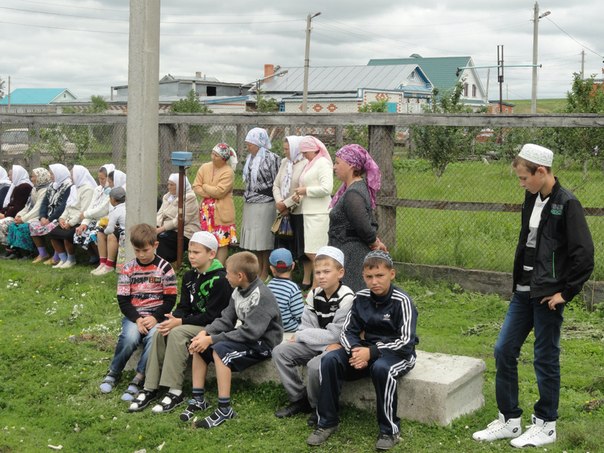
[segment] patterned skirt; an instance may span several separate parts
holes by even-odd
[[[0,219],[0,244],[7,245],[7,238],[9,226],[13,223],[14,223],[14,219],[11,217],[6,217],[2,219]]]
[[[29,224],[30,236],[44,236],[51,232],[51,231],[55,229],[58,224],[57,220],[44,225],[41,224],[37,219],[36,221],[31,221]]]
[[[201,230],[213,233],[217,240],[220,247],[237,244],[238,241],[235,224],[223,225],[217,225],[215,222],[215,218],[216,200],[212,198],[204,198],[200,206],[200,216]]]
[[[29,223],[24,223],[18,224],[14,223],[9,226],[8,231],[7,240],[8,238],[8,244],[10,247],[17,248],[34,252],[36,248],[30,236]]]

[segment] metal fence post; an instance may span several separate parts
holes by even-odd
[[[377,126],[369,125],[369,151],[372,156],[380,168],[382,175],[381,189],[378,194],[378,197],[397,197],[396,186],[393,167],[394,141],[394,126]],[[396,241],[396,208],[389,206],[382,206],[378,204],[376,208],[376,213],[379,226],[379,237],[389,250],[393,251]]]

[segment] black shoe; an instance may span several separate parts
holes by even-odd
[[[296,401],[283,408],[282,408],[275,412],[275,416],[279,418],[284,418],[293,416],[299,413],[307,413],[311,412],[312,408],[311,408],[307,398],[305,396],[303,399]]]
[[[307,283],[309,284],[303,283],[300,284],[300,289],[303,291],[307,291],[311,289],[312,287],[312,283]]]
[[[318,417],[316,411],[315,411],[311,413],[307,420],[307,425],[312,428],[316,428],[318,424]]]

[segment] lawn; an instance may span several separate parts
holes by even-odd
[[[566,99],[565,98],[561,99],[537,99],[537,113],[539,114],[560,113],[565,106],[566,108]],[[526,114],[531,113],[531,99],[527,100],[510,100],[509,102],[514,105],[514,113],[522,114]]]
[[[313,451],[304,444],[309,431],[302,416],[283,421],[273,417],[273,411],[286,401],[285,393],[280,386],[273,384],[254,386],[244,382],[235,382],[233,396],[234,408],[240,414],[236,419],[210,432],[196,430],[178,421],[177,414],[152,415],[149,411],[129,415],[118,393],[105,396],[98,391],[98,385],[108,367],[119,326],[120,315],[115,298],[116,275],[93,279],[84,265],[62,271],[20,261],[1,261],[0,266],[0,326],[2,333],[0,372],[0,452],[28,452],[51,451],[47,445],[63,445],[63,451],[92,452],[104,451],[133,452],[140,450],[171,452],[192,451],[300,452]],[[482,358],[487,364],[484,391],[486,404],[483,409],[454,421],[450,426],[440,427],[402,421],[402,442],[395,451],[429,452],[472,451],[493,452],[510,450],[505,441],[480,445],[471,440],[472,431],[481,428],[495,416],[493,345],[506,309],[506,302],[497,297],[464,292],[459,286],[439,283],[427,284],[401,278],[399,282],[415,299],[419,313],[420,348],[427,351],[466,355]],[[567,308],[562,344],[562,393],[557,445],[546,448],[550,452],[574,451],[589,452],[601,451],[601,440],[604,436],[604,310],[589,313],[576,304]],[[342,428],[325,447],[314,451],[359,452],[373,451],[376,433],[375,414],[347,407],[343,411]],[[521,356],[521,402],[528,415],[537,396],[532,370],[532,348],[529,340]],[[208,398],[215,404],[216,385],[211,381],[208,386]]]

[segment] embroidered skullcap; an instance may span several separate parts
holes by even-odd
[[[199,231],[194,233],[189,241],[190,243],[193,242],[201,244],[208,248],[208,249],[216,251],[218,248],[218,242],[215,236],[211,233],[207,231]]]
[[[385,261],[388,265],[390,267],[394,267],[394,264],[390,254],[381,250],[374,250],[370,252],[365,256],[364,260],[364,264],[370,259],[377,259]]]
[[[543,166],[547,167],[551,167],[553,162],[553,152],[549,149],[539,145],[533,144],[525,144],[522,148],[518,156],[530,162]]]
[[[333,259],[339,263],[343,268],[345,263],[344,258],[344,253],[339,249],[335,247],[331,246],[324,246],[318,249],[316,256],[317,259],[320,256],[327,256]]]

